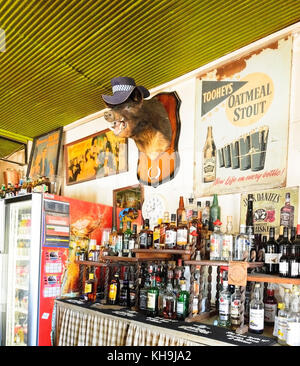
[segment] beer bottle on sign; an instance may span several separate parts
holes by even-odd
[[[206,140],[203,151],[203,182],[206,183],[213,182],[216,178],[216,147],[213,139],[212,130],[212,126],[208,126]]]

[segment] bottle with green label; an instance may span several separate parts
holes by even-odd
[[[128,257],[129,255],[129,248],[130,244],[129,242],[132,235],[131,226],[131,221],[127,221],[126,226],[127,224],[127,227],[124,233],[123,241],[123,245],[122,254],[124,257]]]
[[[177,319],[179,320],[183,320],[188,316],[189,304],[189,293],[186,289],[186,280],[184,276],[184,275],[183,271],[182,274],[179,280],[180,287],[180,291],[177,298],[176,305],[176,311]]]
[[[154,272],[152,273],[151,282],[151,286],[148,290],[147,295],[147,315],[153,317],[157,316],[158,314],[158,304],[159,290],[156,283],[156,276]]]

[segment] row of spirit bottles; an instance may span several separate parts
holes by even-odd
[[[269,283],[265,296],[260,283],[248,283],[245,302],[245,311],[244,316],[245,322],[249,327],[249,332],[257,334],[262,334],[266,325],[274,327],[273,335],[277,337],[278,343],[285,345],[289,345],[300,346],[300,293],[298,288],[294,287],[292,291],[285,289],[283,299],[278,302],[274,295],[274,288]],[[241,293],[239,287],[235,285],[234,292],[230,291],[228,284],[226,271],[223,280],[222,288],[219,299],[219,316],[216,324],[221,327],[225,327],[235,330],[241,325]]]

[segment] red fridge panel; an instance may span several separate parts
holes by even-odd
[[[97,243],[101,243],[103,229],[112,227],[112,207],[60,196],[45,194],[43,199],[51,203],[51,201],[65,202],[69,204],[69,212],[61,213],[53,204],[53,211],[50,203],[43,212],[43,232],[41,262],[40,292],[39,323],[39,330],[38,345],[43,346],[51,346],[51,341],[52,317],[55,298],[59,296],[78,295],[79,287],[79,266],[75,262],[75,251],[76,243],[83,241],[87,244],[89,239],[96,239]]]

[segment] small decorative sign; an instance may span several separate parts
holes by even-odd
[[[248,264],[247,262],[239,261],[230,261],[229,263],[228,276],[228,283],[232,285],[245,287],[247,283],[247,272]]]

